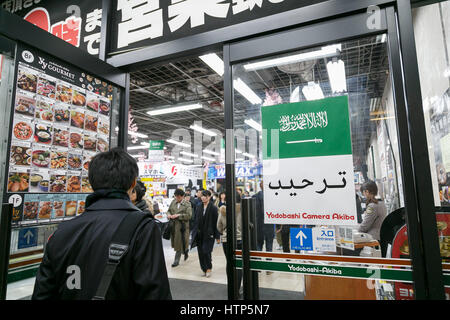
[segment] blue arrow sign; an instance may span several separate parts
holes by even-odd
[[[313,242],[312,229],[308,228],[291,228],[290,231],[291,249],[294,250],[299,250],[312,251],[313,249]]]
[[[38,238],[38,230],[35,226],[35,228],[24,228],[19,231],[18,244],[18,249],[22,249],[37,246]]]

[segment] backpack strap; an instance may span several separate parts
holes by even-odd
[[[122,259],[128,251],[131,240],[135,233],[137,228],[144,219],[149,218],[154,219],[151,215],[135,211],[126,214],[122,220],[112,238],[108,253],[108,260],[106,265],[96,293],[92,300],[104,300],[117,267]]]

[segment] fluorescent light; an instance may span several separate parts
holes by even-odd
[[[298,85],[293,91],[290,97],[290,103],[299,102],[300,100],[300,88]]]
[[[166,156],[168,155],[164,156],[168,159],[175,159],[175,157],[173,156]]]
[[[179,112],[197,109],[203,108],[201,104],[192,104],[190,105],[185,105],[176,107],[172,107],[155,110],[147,111],[147,115],[148,114],[152,116],[165,114]]]
[[[148,135],[143,134],[131,131],[128,131],[128,134],[132,136],[135,136],[141,138],[148,138]]]
[[[187,156],[189,156],[197,158],[198,156],[197,154],[193,154],[185,151],[182,151],[179,153]]]
[[[251,154],[247,153],[242,153],[243,156],[250,158],[255,158],[255,156]]]
[[[234,160],[239,161],[245,161],[245,159],[243,158],[237,158]]]
[[[150,144],[145,142],[141,142],[142,147],[143,146],[150,147]]]
[[[138,146],[128,147],[127,150],[134,150],[143,149],[147,149],[150,147],[142,145],[140,146]]]
[[[208,130],[195,124],[193,125],[191,125],[190,128],[194,130],[205,134],[212,137],[215,137],[217,134],[210,130]]]
[[[327,67],[330,83],[333,93],[338,92],[343,92],[347,91],[346,77],[345,68],[344,62],[341,60],[337,61],[332,61],[328,62]]]
[[[193,163],[194,161],[190,159],[182,158],[178,158],[179,161],[188,162],[189,163]]]
[[[191,147],[191,145],[171,139],[166,140],[167,142],[178,145],[184,147]]]
[[[213,158],[205,156],[200,157],[205,160],[211,161],[215,161],[215,158]]]
[[[241,150],[237,149],[235,149],[235,153],[238,154],[242,154],[243,152]]]
[[[320,85],[314,82],[308,82],[308,85],[303,87],[302,91],[307,100],[315,100],[324,99],[324,96],[321,88]]]
[[[257,95],[256,95],[254,91],[248,87],[248,85],[243,82],[239,77],[238,79],[234,80],[233,83],[235,89],[251,103],[254,104],[261,104],[262,102],[261,98]]]
[[[204,149],[206,150],[202,150],[204,151],[202,152],[207,154],[219,156],[220,154],[216,152],[210,150]]]
[[[261,132],[262,131],[262,127],[259,123],[252,119],[247,119],[243,121],[245,122],[243,123],[245,123],[251,127]]]
[[[134,155],[130,154],[130,156],[134,158],[145,157],[145,155],[135,154]]]
[[[253,71],[267,68],[276,66],[280,66],[293,63],[323,58],[327,57],[336,56],[340,53],[341,49],[341,45],[340,44],[336,45],[332,45],[323,47],[319,50],[314,51],[305,53],[298,54],[277,58],[244,65],[244,69],[247,71]]]
[[[223,77],[224,71],[224,64],[222,59],[219,58],[217,54],[213,53],[209,54],[208,54],[200,56],[199,58],[218,74]]]

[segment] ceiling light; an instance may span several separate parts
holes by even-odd
[[[244,65],[244,69],[247,71],[253,71],[267,68],[276,66],[280,66],[293,63],[323,58],[335,56],[339,55],[341,50],[341,45],[339,44],[337,45],[332,45],[323,47],[319,50],[298,54],[282,57]]]
[[[127,150],[135,150],[142,149],[146,149],[150,148],[148,146],[140,145],[141,146],[136,146],[128,147]]]
[[[128,134],[132,136],[135,136],[141,138],[148,138],[148,135],[143,134],[131,131],[128,131]]]
[[[308,85],[303,87],[302,91],[306,99],[310,101],[313,100],[325,99],[321,88],[320,85],[314,82],[308,82]]]
[[[175,157],[173,156],[166,156],[168,155],[164,156],[168,159],[175,159]]]
[[[261,132],[262,131],[262,127],[259,123],[252,119],[247,119],[243,121],[245,122],[243,123],[245,123],[251,127]]]
[[[239,78],[233,81],[234,88],[251,103],[254,104],[261,104],[262,102],[261,98],[246,84]]]
[[[182,151],[179,153],[184,155],[193,157],[197,158],[198,156],[198,155],[190,153],[185,151]]]
[[[203,149],[203,153],[209,154],[212,155],[216,155],[216,156],[220,155],[219,153],[209,150],[205,149],[204,151]]]
[[[247,153],[242,153],[243,156],[250,158],[255,158],[255,156],[251,154]]]
[[[150,144],[145,142],[141,142],[142,147],[143,146],[150,147]]]
[[[291,95],[290,96],[290,103],[299,102],[300,100],[300,88],[298,85],[293,91]]]
[[[344,63],[341,59],[337,61],[331,61],[327,63],[327,68],[330,81],[330,83],[333,93],[338,92],[346,92],[347,90],[346,78],[345,67]]]
[[[189,163],[193,163],[194,161],[190,159],[182,158],[178,158],[179,161],[188,162]]]
[[[192,104],[190,105],[186,105],[174,107],[172,107],[160,109],[155,110],[147,111],[147,114],[154,116],[159,115],[172,113],[179,112],[187,111],[197,109],[203,108],[201,104]]]
[[[213,158],[205,156],[200,157],[205,160],[211,161],[215,161],[215,158]]]
[[[244,153],[240,150],[238,149],[237,149],[235,149],[235,153],[238,154]]]
[[[236,161],[245,161],[245,159],[243,158],[236,158],[235,162]]]
[[[191,147],[191,145],[171,139],[167,139],[169,140],[165,140],[169,143],[170,143],[184,147]]]
[[[223,77],[224,71],[224,65],[223,61],[217,54],[213,53],[209,54],[208,54],[200,56],[199,58],[204,62],[213,70],[218,74]]]
[[[217,134],[210,130],[204,128],[195,124],[193,125],[191,125],[190,128],[194,130],[205,134],[212,137],[215,137]]]
[[[145,159],[145,155],[139,154],[130,154],[131,157],[136,158],[144,157]]]

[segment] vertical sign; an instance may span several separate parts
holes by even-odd
[[[164,140],[150,140],[149,143],[148,160],[151,162],[163,162],[164,160]]]
[[[263,174],[265,199],[264,203],[265,223],[276,224],[303,224],[350,225],[357,224],[353,164],[348,103],[347,95],[319,100],[262,107],[263,147]]]

